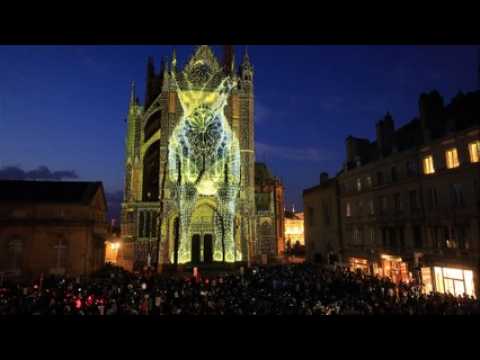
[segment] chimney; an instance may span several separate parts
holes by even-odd
[[[348,136],[346,140],[346,153],[347,157],[346,160],[346,164],[347,168],[353,165],[358,163],[359,159],[361,164],[363,161],[367,161],[368,156],[368,152],[370,141],[367,139],[354,138],[353,136]]]
[[[433,91],[429,93],[421,95],[419,101],[419,106],[420,120],[425,142],[429,142],[432,138],[434,138],[442,134],[442,128],[445,126],[444,121],[444,106],[443,99],[437,91]]]
[[[354,158],[355,154],[355,137],[354,139],[351,135],[346,138],[346,160],[347,164],[352,162]]]
[[[224,45],[224,53],[223,64],[225,73],[229,74],[233,72],[234,66],[234,47],[231,45]]]
[[[378,149],[383,157],[391,153],[394,146],[394,137],[395,131],[394,122],[392,117],[388,111],[384,118],[378,122],[377,121],[376,128],[376,133],[377,145]]]

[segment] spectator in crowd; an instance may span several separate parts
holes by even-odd
[[[466,295],[458,297],[447,294],[422,294],[418,285],[401,283],[397,286],[387,279],[368,276],[360,271],[352,272],[347,269],[317,267],[305,264],[246,268],[239,272],[208,277],[191,277],[131,273],[110,264],[88,278],[75,278],[48,276],[43,279],[42,283],[24,284],[4,282],[0,290],[0,315],[38,315],[77,316],[150,315],[154,316],[171,315],[375,315],[386,314],[409,315],[417,314],[454,315],[480,314],[479,301]]]

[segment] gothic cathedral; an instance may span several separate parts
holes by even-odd
[[[191,264],[252,262],[261,255],[278,257],[283,250],[283,189],[277,179],[261,179],[278,185],[261,209],[256,208],[256,191],[259,187],[255,169],[253,68],[246,50],[241,65],[236,70],[233,46],[224,46],[223,62],[218,60],[209,46],[203,45],[197,47],[185,66],[180,70],[174,50],[170,61],[162,61],[160,72],[156,74],[152,58],[148,59],[145,101],[142,107],[132,85],[127,123],[124,201],[122,205],[122,233],[124,244],[130,247],[133,266],[141,264]],[[262,216],[257,216],[260,209]]]

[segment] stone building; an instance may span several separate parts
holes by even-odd
[[[252,261],[266,252],[282,250],[265,237],[257,238],[258,219],[255,204],[255,186],[254,105],[253,67],[246,50],[240,66],[236,68],[233,46],[224,46],[224,59],[220,62],[208,45],[197,47],[185,66],[178,65],[175,50],[169,61],[164,59],[158,74],[150,57],[147,66],[147,80],[145,100],[141,106],[132,85],[126,140],[125,185],[121,225],[123,242],[122,255],[134,266],[178,264],[233,263]]]
[[[30,276],[37,276],[41,273],[47,275],[51,273],[62,274],[67,273],[73,275],[87,274],[103,266],[105,255],[105,241],[108,235],[107,207],[102,184],[98,182],[64,182],[42,181],[0,181],[0,271],[8,274]]]
[[[258,255],[274,260],[284,255],[285,249],[285,241],[284,232],[285,226],[283,214],[284,204],[284,188],[278,178],[272,176],[265,163],[255,163],[255,198],[257,222],[257,237]]]
[[[339,185],[339,202],[341,218],[342,258],[352,269],[359,268],[372,273],[390,277],[395,281],[421,280],[427,291],[435,290],[443,292],[475,294],[479,288],[480,252],[480,195],[479,191],[480,169],[480,91],[465,94],[459,93],[448,105],[444,105],[442,97],[435,91],[421,96],[419,102],[419,116],[396,130],[392,116],[388,114],[376,124],[376,141],[351,137],[346,138],[347,157],[342,172],[335,178]]]
[[[319,185],[303,190],[304,212],[304,230],[306,253],[306,260],[312,262],[326,262],[333,260],[335,256],[339,257],[342,247],[342,235],[340,229],[339,196],[338,184],[336,178],[329,178],[327,173],[321,173]]]

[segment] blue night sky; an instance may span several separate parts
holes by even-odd
[[[388,111],[393,115],[396,126],[403,125],[417,115],[420,92],[437,89],[447,102],[460,90],[467,92],[477,88],[478,47],[471,46],[249,46],[249,54],[255,70],[257,160],[266,161],[274,174],[280,177],[286,188],[286,203],[289,208],[294,202],[297,209],[302,207],[302,190],[317,184],[321,170],[334,174],[340,169],[345,155],[344,140],[349,135],[373,139],[375,135],[374,123]],[[123,188],[123,168],[125,125],[131,79],[135,80],[141,101],[144,95],[146,60],[149,55],[154,56],[158,68],[162,55],[170,57],[173,46],[0,46],[0,167],[17,166],[26,171],[45,165],[52,171],[75,170],[81,180],[103,181],[107,192],[117,192]],[[176,54],[182,66],[193,51],[193,46],[178,46]],[[237,65],[243,54],[243,45],[237,49]],[[215,47],[216,54],[221,55],[221,47]]]

